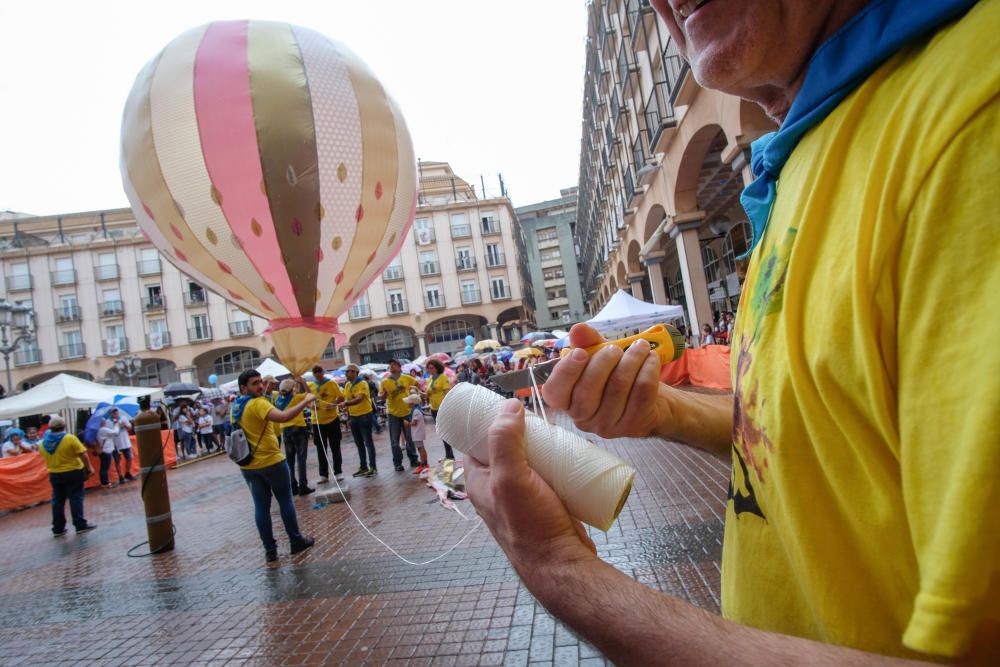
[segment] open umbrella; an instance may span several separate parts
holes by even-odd
[[[522,337],[520,342],[524,344],[532,343],[538,340],[553,339],[557,337],[550,333],[538,331],[539,332],[531,332]]]
[[[562,349],[568,347],[570,344],[570,339],[568,335],[561,338],[555,342],[554,347],[557,349]]]
[[[220,388],[202,388],[201,398],[205,400],[224,399],[229,393],[221,388]]]
[[[537,340],[531,343],[531,346],[539,348],[548,347],[552,347],[557,341],[554,339],[543,339],[541,340]]]
[[[428,355],[427,359],[435,359],[443,363],[447,363],[453,360],[452,359],[451,356],[446,353],[442,352],[439,352]]]
[[[416,363],[408,363],[401,367],[402,372],[408,374],[415,371],[422,374],[423,370],[421,366]]]
[[[536,348],[532,347],[527,347],[519,350],[513,353],[513,358],[518,358],[539,357],[543,355],[542,351]]]
[[[426,355],[422,355],[414,359],[412,363],[422,367],[428,358]]]
[[[499,350],[502,346],[500,342],[493,339],[486,339],[476,343],[474,347],[474,352],[491,352]]]
[[[175,382],[165,386],[162,391],[167,396],[187,396],[200,394],[202,390],[198,385],[191,383]]]

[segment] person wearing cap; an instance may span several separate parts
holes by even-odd
[[[71,517],[75,529],[79,533],[91,530],[98,526],[88,522],[84,516],[84,481],[94,472],[85,447],[76,436],[66,433],[66,423],[62,416],[51,416],[39,451],[45,460],[52,489],[52,530],[54,537],[66,534],[65,503],[69,501]]]
[[[389,362],[389,374],[381,380],[379,398],[386,401],[390,446],[392,454],[394,467],[397,472],[403,471],[400,441],[401,434],[405,440],[407,454],[411,469],[416,468],[419,464],[416,451],[409,432],[405,427],[404,420],[410,415],[410,409],[403,400],[409,395],[410,389],[418,386],[415,380],[411,375],[401,373],[401,365],[399,361],[393,358]]]
[[[307,495],[315,490],[308,486],[307,473],[308,445],[309,431],[306,425],[303,411],[299,411],[290,421],[280,424],[281,440],[284,446],[287,462],[290,471],[293,494]],[[281,381],[278,393],[273,402],[274,407],[281,411],[300,404],[307,395],[307,388],[301,379],[286,379]]]
[[[347,379],[343,389],[343,393],[348,410],[352,434],[358,450],[360,466],[353,476],[358,477],[371,477],[377,474],[375,450],[372,433],[374,412],[370,389],[366,380],[360,376],[360,367],[352,363],[347,366],[345,372]]]
[[[290,470],[278,442],[274,425],[290,422],[315,400],[313,394],[306,394],[302,400],[282,410],[273,405],[264,393],[265,384],[256,370],[251,369],[239,374],[238,383],[241,395],[233,402],[231,418],[234,426],[242,429],[247,439],[252,457],[250,463],[240,468],[253,500],[256,527],[265,550],[265,561],[270,562],[276,561],[278,557],[270,511],[272,496],[276,499],[283,524],[289,540],[291,553],[295,554],[310,548],[316,542],[313,538],[304,536],[300,531],[293,499],[293,489]]]
[[[315,365],[312,370],[314,382],[309,383],[310,390],[317,396],[317,405],[312,417],[314,433],[313,437],[319,460],[320,483],[325,483],[329,481],[331,462],[335,478],[339,481],[343,479],[342,464],[340,413],[339,406],[344,403],[344,396],[336,382],[327,377],[321,365]]]

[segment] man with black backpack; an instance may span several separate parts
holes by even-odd
[[[238,383],[241,394],[233,404],[232,415],[233,427],[242,429],[250,448],[251,461],[240,468],[253,498],[256,524],[265,550],[266,562],[277,561],[277,543],[274,537],[270,512],[271,496],[277,500],[282,521],[289,539],[292,554],[306,550],[315,543],[315,539],[301,535],[292,498],[291,476],[276,436],[274,424],[290,422],[316,399],[308,392],[301,401],[283,410],[277,409],[264,395],[265,385],[258,371],[248,370],[240,374]]]

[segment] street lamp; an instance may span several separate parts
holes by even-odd
[[[119,374],[127,377],[130,386],[133,386],[133,378],[142,370],[142,357],[128,355],[115,360],[115,367]]]
[[[30,342],[34,340],[35,314],[32,307],[12,304],[6,301],[0,301],[0,352],[4,357],[8,391],[13,392],[9,360],[10,353],[18,348],[21,342]]]

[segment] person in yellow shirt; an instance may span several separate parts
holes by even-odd
[[[358,450],[360,465],[359,469],[354,473],[353,477],[371,477],[377,474],[375,451],[372,433],[374,412],[370,389],[366,380],[360,376],[360,368],[355,364],[349,364],[346,368],[345,372],[347,379],[343,389],[345,404],[348,408],[350,425],[353,437]]]
[[[66,534],[65,504],[68,498],[72,521],[77,533],[85,532],[98,527],[86,521],[84,514],[84,483],[93,472],[86,448],[77,437],[66,432],[66,425],[63,417],[56,415],[51,418],[39,451],[45,460],[52,489],[52,533],[57,537]]]
[[[270,511],[272,494],[277,501],[281,518],[290,543],[291,554],[306,550],[315,543],[315,539],[301,535],[292,496],[293,492],[290,469],[279,446],[274,425],[286,424],[300,416],[303,410],[314,402],[314,396],[307,392],[301,400],[283,409],[275,407],[265,394],[265,384],[257,370],[247,370],[239,375],[238,384],[241,395],[233,402],[231,417],[233,428],[243,428],[252,454],[252,461],[240,469],[254,501],[256,525],[265,550],[265,561],[270,562],[277,560],[277,544],[273,532]]]
[[[319,459],[319,483],[325,483],[329,481],[331,463],[336,480],[343,480],[341,443],[342,437],[340,421],[340,405],[344,403],[344,396],[336,382],[325,375],[325,370],[319,365],[315,365],[312,370],[315,381],[308,384],[310,389],[317,397],[316,408],[312,416],[313,437]]]
[[[300,410],[291,421],[280,424],[280,434],[291,476],[292,493],[305,496],[315,491],[308,486],[307,469],[309,429],[306,424],[304,415]],[[281,381],[278,392],[273,396],[273,405],[279,410],[284,410],[294,406],[305,400],[308,388],[303,380],[290,378]]]
[[[526,464],[522,408],[511,400],[489,431],[489,461],[465,460],[469,496],[535,598],[617,664],[882,665],[930,663],[995,664],[1000,653],[1000,532],[994,510],[1000,503],[1000,350],[951,335],[945,323],[956,322],[990,341],[997,330],[1000,283],[996,196],[1000,164],[1000,68],[996,64],[996,35],[1000,29],[1000,0],[837,0],[750,2],[651,0],[700,84],[755,100],[782,126],[754,142],[750,164],[754,177],[741,196],[755,237],[732,339],[733,396],[693,394],[658,383],[659,364],[646,342],[589,355],[579,348],[560,361],[542,391],[547,404],[567,412],[578,427],[603,437],[652,436],[705,448],[732,465],[722,555],[722,619],[638,583],[596,556],[595,548],[553,492]],[[579,324],[569,333],[574,349],[602,341],[595,330]]]
[[[450,381],[445,372],[444,366],[442,362],[436,359],[431,359],[426,362],[426,367],[431,375],[427,383],[427,389],[426,391],[432,414],[436,421],[437,413],[444,398],[452,386]],[[450,444],[442,440],[445,450],[445,458],[454,460],[454,453]]]
[[[410,407],[403,401],[410,393],[410,388],[418,386],[415,378],[407,374],[402,374],[400,362],[392,358],[389,362],[389,374],[381,380],[379,398],[384,399],[386,403],[388,416],[389,437],[394,467],[397,472],[404,470],[402,463],[402,451],[400,445],[400,439],[401,435],[405,438],[406,450],[411,469],[418,467],[419,462],[414,444],[405,422],[410,413]]]

